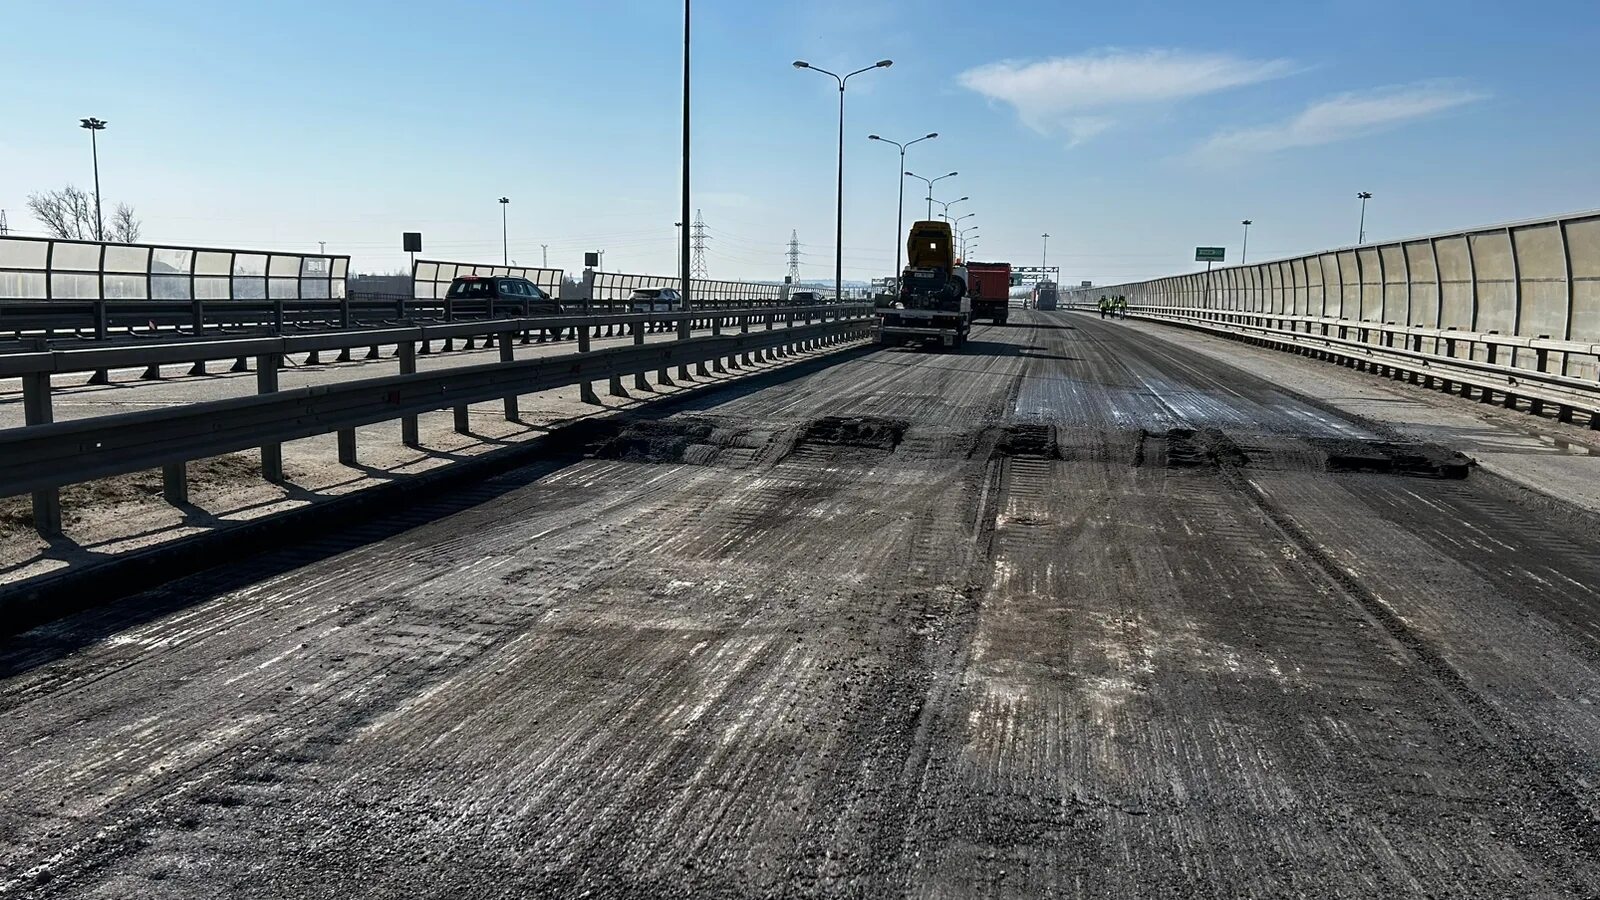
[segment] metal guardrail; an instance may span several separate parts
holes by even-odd
[[[1589,428],[1600,431],[1600,383],[1581,377],[1549,371],[1551,355],[1600,357],[1600,344],[1401,326],[1306,316],[1285,316],[1196,310],[1192,308],[1129,304],[1129,317],[1182,326],[1305,355],[1469,397],[1476,391],[1481,403],[1497,402],[1513,410],[1526,401],[1530,413],[1543,414],[1547,406],[1554,406],[1559,421],[1571,422],[1579,412],[1589,416]],[[1514,366],[1503,361],[1520,349],[1536,360],[1536,367]],[[1069,308],[1092,311],[1096,306],[1076,299]],[[1425,342],[1437,345],[1437,350],[1425,349]]]
[[[556,320],[503,320],[499,334],[500,362],[420,374],[416,372],[417,342],[427,339],[429,328],[398,329],[387,335],[397,345],[400,375],[282,391],[277,389],[280,360],[291,347],[323,349],[370,341],[371,334],[320,335],[297,338],[272,337],[155,348],[103,348],[78,351],[44,351],[5,358],[3,374],[22,375],[27,426],[0,430],[0,497],[32,492],[34,524],[43,535],[60,533],[59,487],[88,480],[162,467],[165,498],[172,503],[187,503],[187,462],[255,447],[261,449],[263,477],[276,483],[283,480],[281,442],[337,432],[340,463],[356,464],[355,427],[399,418],[404,444],[418,446],[418,413],[453,407],[457,430],[467,430],[467,405],[501,398],[508,421],[516,419],[518,395],[577,383],[586,402],[599,402],[591,383],[606,377],[612,394],[623,394],[622,376],[633,373],[636,388],[647,388],[646,373],[654,369],[660,383],[670,383],[669,368],[677,366],[679,378],[688,378],[691,363],[702,376],[709,361],[720,372],[723,358],[732,366],[751,363],[753,352],[771,358],[868,335],[872,320],[869,305],[751,311],[734,316],[740,332],[645,344],[646,323],[683,318],[683,314],[633,314],[609,318],[609,325],[630,326],[633,345],[591,352],[590,335],[595,317],[568,317],[562,320],[577,331],[578,353],[523,360],[513,359],[513,338],[518,328],[533,323],[546,328]],[[150,365],[174,356],[224,358],[246,352],[256,355],[257,396],[52,423],[50,374],[116,365]],[[473,324],[435,326],[434,337],[445,331]]]

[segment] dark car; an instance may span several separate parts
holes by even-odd
[[[631,310],[636,313],[671,312],[681,308],[681,297],[678,291],[671,288],[643,288],[632,291],[629,301]]]
[[[448,299],[460,303],[487,303],[491,300],[505,312],[526,310],[529,315],[558,314],[562,311],[559,302],[551,297],[538,286],[524,278],[501,276],[464,276],[453,279],[446,295]]]

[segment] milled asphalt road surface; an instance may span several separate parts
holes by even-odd
[[[1025,313],[1010,328],[979,327],[967,352],[850,351],[835,366],[766,374],[650,415],[522,471],[360,532],[242,562],[0,644],[0,890],[25,897],[755,897],[1568,897],[1600,892],[1600,565],[1591,518],[1478,473],[1466,478],[1448,453],[1410,445],[1211,358],[1093,316]]]

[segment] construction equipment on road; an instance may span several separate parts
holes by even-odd
[[[960,349],[968,337],[972,316],[972,300],[967,291],[968,271],[955,257],[952,227],[945,221],[918,221],[911,226],[907,243],[908,255],[898,296],[876,307],[877,322],[874,332],[875,343],[886,346],[936,341],[941,348]]]
[[[998,325],[1006,325],[1008,316],[1012,270],[1010,263],[979,262],[966,262],[972,300],[972,319],[988,319]]]

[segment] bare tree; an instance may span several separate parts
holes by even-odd
[[[62,189],[30,194],[26,202],[30,210],[52,235],[60,238],[76,240],[97,240],[97,230],[93,197],[71,184]],[[131,243],[139,238],[141,224],[128,204],[119,204],[107,226],[105,239],[115,242]]]
[[[92,201],[87,194],[74,186],[70,185],[61,190],[30,194],[26,203],[35,217],[56,237],[79,240],[93,240],[95,236],[95,222]]]
[[[114,242],[132,243],[138,240],[141,230],[141,223],[135,216],[132,207],[124,203],[119,203],[112,218],[107,231],[107,239]]]

